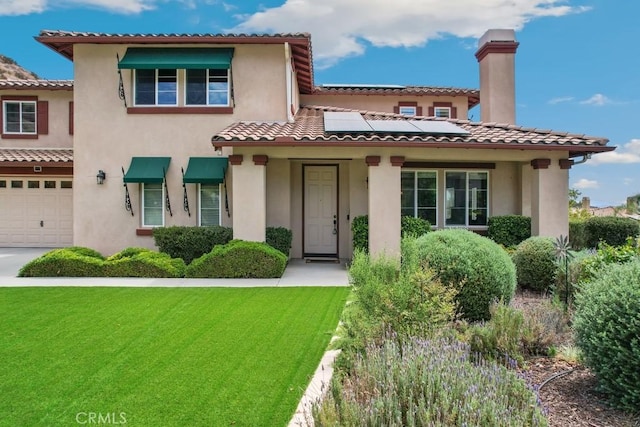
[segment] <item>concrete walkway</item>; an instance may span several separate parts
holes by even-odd
[[[40,256],[50,250],[45,248],[0,248],[0,286],[8,287],[25,286],[44,286],[48,287],[63,286],[140,287],[283,287],[306,286],[349,286],[347,271],[344,260],[339,263],[333,262],[307,262],[301,259],[294,259],[290,260],[282,277],[274,279],[194,279],[120,278],[20,278],[16,277],[20,268],[28,262]]]

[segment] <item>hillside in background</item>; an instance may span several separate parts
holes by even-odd
[[[36,74],[25,69],[18,65],[14,60],[10,58],[0,54],[0,79],[37,79],[39,78]]]

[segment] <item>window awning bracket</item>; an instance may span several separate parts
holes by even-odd
[[[170,216],[172,216],[172,211],[170,201],[166,179],[166,170],[167,169],[163,168],[163,177],[164,175],[163,183],[165,191],[165,193],[166,211],[169,212]]]
[[[184,181],[184,168],[181,168],[183,179],[183,188],[184,192],[183,201],[183,210],[187,212],[189,217],[191,216],[190,211],[187,191],[186,184]]]
[[[118,94],[119,98],[123,101],[125,108],[127,108],[127,103],[126,98],[123,81],[122,73],[120,68],[118,68],[119,80]],[[116,54],[118,64],[119,62],[120,64],[120,59],[118,54]]]
[[[134,217],[134,212],[132,208],[130,196],[128,189],[127,183],[125,182],[123,183],[125,190],[125,207],[126,211],[130,212],[132,217],[133,215]],[[123,176],[125,175],[125,171],[123,166],[122,169]]]

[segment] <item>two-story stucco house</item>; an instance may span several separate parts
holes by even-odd
[[[490,30],[481,39],[476,54],[480,71],[480,90],[419,86],[314,85],[310,36],[305,34],[247,35],[162,35],[114,34],[44,31],[35,39],[74,62],[74,81],[70,82],[5,82],[0,85],[3,107],[2,138],[0,148],[0,217],[13,225],[0,227],[0,245],[71,245],[71,233],[66,226],[73,221],[73,244],[92,247],[108,255],[127,246],[153,247],[152,228],[175,225],[221,225],[233,227],[234,238],[264,242],[266,226],[281,226],[293,230],[292,257],[351,257],[351,223],[355,216],[369,214],[370,249],[374,253],[399,253],[401,215],[419,216],[429,220],[434,228],[463,227],[483,232],[490,216],[510,214],[529,215],[536,235],[557,236],[568,232],[568,173],[574,158],[611,150],[606,139],[522,127],[515,124],[515,55],[518,45],[512,30]],[[43,197],[55,194],[58,214],[57,239],[30,237],[50,224],[34,206],[50,206]],[[480,103],[481,122],[466,121],[468,110]],[[48,134],[40,123],[46,113],[49,117]],[[48,113],[39,104],[49,101]]]

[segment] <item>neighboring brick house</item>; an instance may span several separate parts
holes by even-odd
[[[58,111],[49,119],[69,124],[73,137],[73,244],[92,247],[108,254],[129,246],[153,247],[152,230],[158,226],[219,224],[232,227],[236,238],[263,242],[267,226],[283,226],[293,231],[292,257],[351,257],[351,222],[356,215],[369,214],[371,252],[397,254],[400,246],[400,220],[402,215],[422,216],[436,228],[463,227],[482,232],[492,215],[521,214],[532,216],[533,234],[554,236],[568,233],[568,173],[573,157],[612,150],[606,139],[515,126],[514,57],[518,45],[511,30],[491,30],[481,39],[476,56],[480,65],[480,90],[420,86],[346,85],[315,86],[314,82],[310,38],[308,34],[242,35],[139,35],[43,31],[36,39],[74,62],[73,111]],[[0,147],[0,182],[11,180],[13,159],[9,150],[22,146],[18,142]],[[25,147],[25,160],[42,160],[41,148],[68,148],[63,141]],[[481,122],[467,121],[468,110],[481,103]],[[37,85],[24,95],[43,97],[47,90]],[[8,197],[12,188],[0,188],[0,197]],[[23,171],[26,180],[36,172]],[[16,240],[0,244],[23,245]]]

